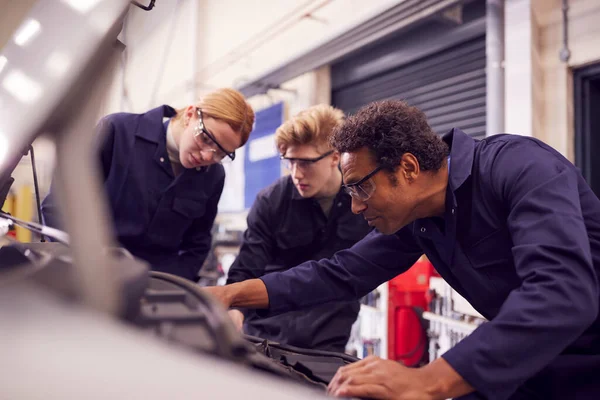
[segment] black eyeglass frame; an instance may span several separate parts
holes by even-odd
[[[306,162],[312,164],[313,164],[325,158],[330,155],[335,151],[331,150],[327,152],[318,157],[314,158],[297,158],[285,157],[284,155],[280,156],[281,161],[296,162]]]
[[[375,175],[377,173],[385,167],[382,166],[378,166],[372,171],[364,177],[358,181],[350,184],[345,184],[341,186],[345,188],[350,188],[359,186]]]
[[[373,194],[376,189],[374,182],[372,182],[372,189],[369,194],[361,185],[366,182],[385,167],[379,166],[375,168],[375,169],[358,181],[350,184],[341,185],[345,192],[353,198],[355,198],[360,201],[367,201]],[[366,196],[361,196],[358,191],[360,189]]]
[[[206,135],[219,149],[225,156],[221,157],[219,161],[222,160],[226,155],[232,162],[235,158],[235,151],[231,152],[225,150],[212,134],[206,129],[203,122],[203,117],[201,108],[196,108],[197,115],[198,119],[198,129]]]

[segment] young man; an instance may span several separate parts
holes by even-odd
[[[455,128],[441,139],[431,131],[423,112],[400,101],[387,101],[366,106],[333,134],[333,147],[342,153],[341,165],[346,189],[352,194],[352,210],[378,229],[349,250],[341,251],[329,260],[311,261],[285,272],[211,290],[225,304],[270,308],[270,312],[281,312],[336,300],[357,298],[383,282],[407,270],[424,251],[443,278],[489,320],[437,360],[422,368],[409,369],[390,361],[371,358],[340,369],[328,387],[335,396],[406,399],[441,399],[461,397],[472,399],[600,399],[600,332],[598,275],[600,271],[600,201],[571,162],[544,143],[529,137],[499,135],[477,141]]]
[[[350,247],[371,231],[364,219],[352,213],[350,196],[342,190],[342,177],[339,167],[340,154],[331,149],[329,138],[333,129],[343,121],[343,112],[327,105],[317,105],[304,111],[285,123],[276,131],[275,139],[283,161],[290,173],[259,193],[248,215],[248,227],[238,256],[228,272],[228,284],[260,277],[272,271],[284,271],[306,261],[331,257],[336,251]],[[231,310],[230,315],[239,327],[244,323],[244,333],[298,347],[343,352],[359,310],[357,298],[347,301],[324,305],[314,304],[306,310],[290,312],[270,317],[261,317],[253,310]]]

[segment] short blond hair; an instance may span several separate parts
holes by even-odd
[[[334,128],[343,122],[344,118],[344,112],[327,104],[320,104],[309,108],[301,112],[283,124],[276,130],[275,137],[276,144],[281,154],[285,154],[287,148],[293,145],[304,145],[309,144],[314,145],[319,148],[324,147],[330,148],[329,142],[329,138]]]
[[[226,122],[235,132],[239,132],[241,136],[241,146],[246,143],[253,128],[255,117],[255,113],[250,105],[239,91],[231,88],[220,88],[204,96],[197,102],[196,107],[200,108],[204,116],[208,116]],[[174,119],[176,120],[180,119],[186,109],[179,109]]]

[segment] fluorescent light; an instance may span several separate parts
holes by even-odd
[[[42,95],[42,87],[36,82],[19,70],[13,70],[2,80],[2,86],[11,94],[20,101],[24,103],[33,103]]]
[[[41,25],[37,20],[33,19],[28,19],[22,24],[15,34],[14,38],[14,42],[19,46],[23,46],[27,45],[30,41],[38,35],[41,29]]]
[[[77,11],[84,14],[88,12],[92,9],[98,4],[100,0],[61,0],[61,1]]]
[[[0,71],[1,73],[7,63],[7,58],[5,56],[1,55],[0,56]]]
[[[71,64],[71,60],[66,54],[59,52],[53,52],[47,59],[45,65],[48,70],[53,77],[57,78],[62,76],[68,69]]]

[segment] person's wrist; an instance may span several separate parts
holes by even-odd
[[[432,363],[418,369],[425,392],[431,400],[443,400],[447,398],[446,393],[450,390],[445,379],[437,373],[435,366],[432,367]]]
[[[237,283],[233,284],[232,284],[224,286],[224,299],[229,309],[235,305],[233,304],[235,297],[235,287]]]

